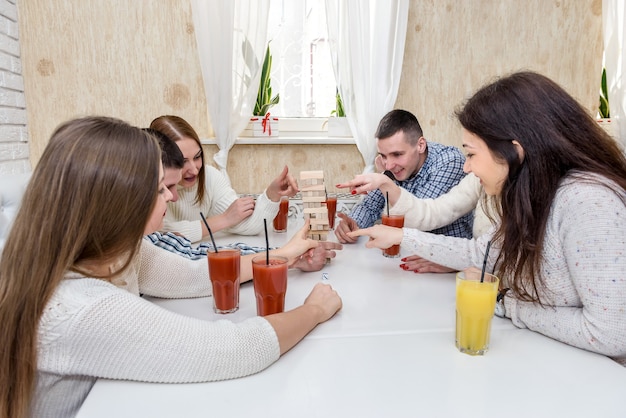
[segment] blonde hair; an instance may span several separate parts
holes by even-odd
[[[0,259],[0,368],[0,418],[27,417],[29,413],[36,377],[38,324],[45,306],[68,270],[84,273],[79,266],[85,262],[100,264],[117,261],[120,269],[100,278],[107,280],[126,269],[137,252],[145,227],[156,201],[159,178],[160,149],[154,137],[120,120],[103,117],[87,117],[66,122],[55,130],[34,171]]]

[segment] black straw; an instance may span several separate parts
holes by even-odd
[[[206,226],[210,236],[215,252],[216,254],[218,251],[218,249],[216,244],[211,230],[205,217],[201,211],[200,214],[200,215],[205,225]]]
[[[485,272],[488,259],[489,250],[491,245],[491,241],[492,240],[488,241],[485,252],[485,255],[482,268],[480,280],[481,284],[484,280]]]
[[[266,265],[269,265],[269,242],[268,235],[267,220],[268,219],[264,218],[264,227],[266,246]]]
[[[387,211],[387,215],[388,217],[390,212],[389,205],[389,192],[386,192],[386,197],[387,201],[386,202]]]

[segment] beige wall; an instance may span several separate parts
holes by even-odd
[[[523,69],[538,71],[552,78],[563,86],[595,115],[597,110],[602,61],[602,0],[562,0],[556,1],[534,0],[466,0],[462,1],[412,0],[411,4],[400,92],[396,105],[414,112],[420,121],[426,137],[439,142],[460,146],[460,129],[453,119],[453,110],[475,90],[496,76]]]
[[[203,138],[212,136],[196,49],[190,4],[179,0],[109,1],[57,0],[18,0],[18,15],[29,130],[31,162],[35,165],[52,131],[59,123],[72,117],[89,114],[104,114],[121,118],[139,126],[147,126],[154,117],[163,114],[176,114],[188,120]],[[601,0],[564,0],[549,2],[542,0],[411,0],[404,65],[397,106],[410,110],[418,116],[428,139],[459,146],[460,132],[451,114],[467,95],[494,76],[518,69],[533,69],[547,74],[563,85],[593,113],[597,105],[601,62]],[[324,169],[331,185],[363,169],[363,162],[355,146],[236,145],[229,155],[229,171],[235,190],[244,193],[261,191],[287,161],[294,175],[301,170]],[[210,158],[217,148],[208,145],[205,149]]]

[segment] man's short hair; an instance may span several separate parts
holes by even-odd
[[[422,129],[415,115],[405,110],[400,109],[396,109],[389,112],[383,117],[379,123],[377,130],[375,134],[375,138],[380,139],[388,138],[394,135],[400,131],[404,132],[406,138],[411,145],[416,145],[419,138],[423,136]]]
[[[161,132],[150,128],[144,128],[144,130],[153,136],[160,145],[162,162],[164,169],[168,168],[175,169],[182,169],[184,166],[184,157],[177,143]]]

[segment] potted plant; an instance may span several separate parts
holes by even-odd
[[[352,135],[346,116],[341,96],[337,88],[336,95],[336,108],[331,112],[331,116],[328,120],[328,137],[348,137],[352,136]]]
[[[606,74],[606,68],[603,68],[602,72],[601,83],[601,87],[599,99],[599,112],[600,118],[606,119],[610,119],[610,110],[608,98],[608,92]]]
[[[343,105],[341,97],[337,87],[336,92],[336,108],[332,111],[331,112],[331,116],[341,117],[345,117],[346,116]]]
[[[271,76],[272,56],[270,52],[270,48],[268,43],[261,71],[261,75],[257,97],[253,113],[254,117],[251,120],[253,127],[254,136],[278,136],[278,117],[270,117],[269,109],[273,106],[279,103],[279,93],[272,97]]]
[[[599,117],[597,120],[598,124],[607,131],[610,135],[614,137],[613,124],[611,123],[610,112],[606,72],[606,68],[603,67],[601,81],[601,86],[599,98],[599,102],[598,113]]]

